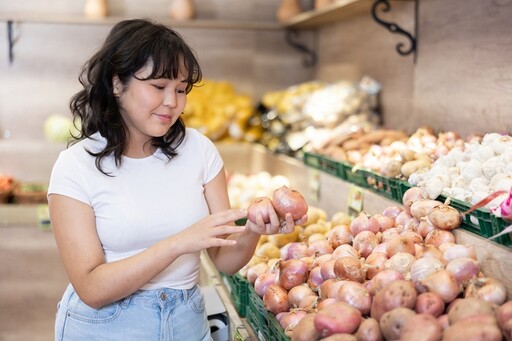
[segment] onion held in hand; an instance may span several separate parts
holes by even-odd
[[[267,197],[261,197],[254,199],[251,203],[248,208],[248,218],[252,223],[257,223],[256,219],[260,214],[265,224],[266,223],[270,223],[270,219],[268,211],[268,207],[273,204],[272,203],[271,199]]]
[[[293,189],[291,189],[286,186],[282,186],[274,191],[272,199],[274,208],[278,215],[279,215],[283,220],[287,213],[291,213],[294,220],[298,220],[307,214],[308,209],[308,205],[301,193]]]

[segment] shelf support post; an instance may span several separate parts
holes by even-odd
[[[377,10],[380,5],[383,5],[382,10],[383,12],[387,12],[392,8],[388,0],[376,0],[372,7],[372,16],[375,21],[381,25],[387,28],[390,32],[399,34],[405,36],[409,41],[409,49],[404,48],[404,43],[401,42],[397,44],[396,49],[399,54],[403,56],[406,56],[414,52],[414,62],[416,62],[417,46],[418,32],[419,0],[413,0],[415,8],[414,11],[414,23],[415,27],[414,31],[414,36],[410,33],[401,28],[400,26],[395,23],[385,21],[380,18],[377,14]]]
[[[14,56],[13,53],[13,47],[14,43],[13,38],[13,22],[12,20],[8,20],[7,22],[8,48],[8,56],[9,64],[11,65],[13,61]]]
[[[308,47],[295,39],[298,35],[298,31],[287,29],[285,33],[285,41],[292,47],[301,52],[305,54],[305,56],[302,62],[304,67],[312,67],[316,64],[317,60],[317,55],[315,50]]]

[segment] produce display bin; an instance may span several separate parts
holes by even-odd
[[[284,331],[273,314],[265,309],[262,299],[256,293],[253,286],[249,284],[249,302],[247,312],[247,319],[253,330],[260,341],[290,341],[290,338],[285,335]]]
[[[339,162],[331,159],[327,157],[317,154],[305,152],[303,158],[304,164],[313,168],[318,169],[342,179],[345,179],[344,172],[341,168],[341,166]]]
[[[464,213],[471,207],[469,203],[456,199],[450,197],[450,206],[458,210],[462,215],[462,219],[461,228],[465,229],[478,235],[486,238],[490,237],[494,234],[493,230],[492,215],[489,209],[483,208],[477,209],[469,213]],[[448,198],[442,195],[435,199],[444,202]]]
[[[397,201],[401,203],[401,198],[399,195],[399,183],[397,179],[389,178],[366,169],[362,169],[358,171],[363,175],[366,182],[366,187],[371,190],[389,199]]]
[[[367,188],[368,187],[366,179],[364,175],[361,171],[362,170],[354,169],[354,165],[351,164],[347,162],[341,161],[340,160],[341,172],[342,173],[343,173],[346,180],[354,184],[363,188]]]
[[[236,310],[240,317],[245,317],[248,304],[248,287],[252,285],[244,278],[238,274],[230,275],[226,275],[221,272],[221,276],[225,285],[229,292]]]
[[[403,196],[406,191],[411,188],[416,186],[411,184],[406,180],[399,180],[397,181],[398,185],[397,200],[400,204],[403,204]]]
[[[492,214],[493,235],[495,235],[503,231],[504,229],[512,224],[512,222],[508,222],[503,219],[498,217]],[[510,248],[512,248],[512,234],[508,233],[491,240],[492,241]]]

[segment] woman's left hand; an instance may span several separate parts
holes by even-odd
[[[278,216],[273,207],[269,207],[268,214],[269,214],[270,222],[266,223],[261,215],[256,215],[256,222],[252,222],[251,220],[247,220],[246,227],[254,233],[262,235],[283,234],[290,233],[294,232],[296,225],[300,225],[304,224],[307,220],[307,215],[305,215],[299,219],[294,221],[291,213],[287,213],[285,219],[281,221]]]

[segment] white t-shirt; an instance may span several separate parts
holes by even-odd
[[[105,157],[102,162],[103,170],[114,176],[107,176],[96,169],[95,160],[85,149],[96,152],[104,147],[106,140],[98,133],[94,134],[92,139],[83,140],[61,152],[52,170],[48,194],[61,194],[88,204],[93,208],[96,218],[96,229],[104,251],[107,263],[129,257],[144,250],[158,241],[181,231],[209,214],[209,210],[204,194],[204,185],[213,179],[222,169],[223,161],[217,149],[211,141],[195,129],[187,128],[185,139],[177,150],[178,155],[170,161],[158,150],[151,156],[140,159],[124,157],[120,168],[116,168],[113,156]],[[199,272],[199,252],[183,255],[177,259],[166,269],[141,289],[173,288],[180,289],[190,289],[197,283]]]

